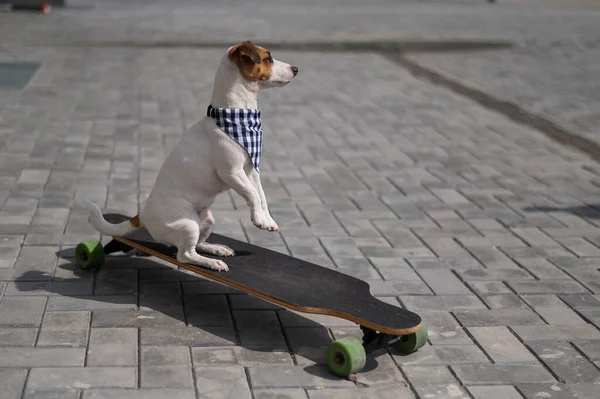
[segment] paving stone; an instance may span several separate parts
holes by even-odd
[[[369,387],[386,386],[393,384],[401,383],[405,380],[394,362],[385,350],[380,350],[371,354],[367,357],[367,361],[363,370],[357,374],[357,382]]]
[[[577,352],[568,342],[562,341],[554,342],[543,341],[539,342],[533,342],[528,344],[551,370],[560,378],[567,383],[598,383],[600,380],[600,371],[591,363]]]
[[[48,298],[48,303],[46,307],[46,311],[85,311],[108,310],[116,310],[135,309],[137,306],[137,297],[128,295],[123,296],[117,295],[113,296],[94,296],[72,297],[64,297],[58,296]]]
[[[184,296],[184,304],[185,312],[188,323],[195,326],[226,326],[233,325],[233,323],[226,296],[224,295],[202,295],[200,296]],[[234,295],[232,299],[233,304],[233,298],[240,297],[240,295]]]
[[[447,367],[443,366],[427,365],[403,365],[402,369],[412,385],[418,387],[436,385],[450,385],[458,383],[455,378]]]
[[[177,327],[185,327],[185,319],[183,313],[177,308],[172,308],[163,312],[143,310],[118,310],[114,311],[108,310],[97,310],[93,312],[92,323],[92,327]]]
[[[139,302],[140,310],[153,310],[170,314],[175,314],[183,312],[182,298],[180,286],[179,282],[164,282],[160,283],[154,282],[140,282],[140,289]]]
[[[556,241],[555,241],[538,228],[511,228],[510,230],[515,234],[526,242],[531,246],[555,246],[557,245]]]
[[[589,341],[574,341],[573,343],[583,352],[585,356],[592,360],[600,360],[600,341],[596,340],[591,340]]]
[[[396,385],[383,388],[374,389],[368,388],[360,388],[346,389],[342,388],[328,389],[308,389],[307,392],[310,399],[414,399],[415,397],[411,390],[406,385]]]
[[[141,375],[141,386],[144,388],[180,388],[193,387],[192,375],[190,365],[178,364],[176,365],[150,365],[142,366]]]
[[[27,376],[27,370],[23,369],[15,369],[7,368],[5,369],[0,369],[0,398],[5,399],[20,399]]]
[[[37,346],[59,346],[82,347],[87,346],[87,341],[90,316],[89,312],[46,312],[42,324],[38,340]]]
[[[564,306],[564,304],[557,295],[550,294],[548,295],[521,295],[520,297],[529,305],[535,309],[539,307],[546,308],[557,307]]]
[[[419,274],[436,295],[468,295],[472,293],[452,272],[445,270],[419,270]]]
[[[462,387],[457,383],[450,383],[452,384],[436,385],[428,385],[423,387],[419,386],[416,387],[417,392],[421,397],[428,398],[439,398],[439,399],[451,397],[451,398],[470,399],[470,397],[463,387]]]
[[[506,283],[519,294],[584,294],[589,293],[582,285],[574,281],[564,280],[558,280],[554,281],[550,280],[543,280],[539,281],[510,281]]]
[[[475,399],[522,399],[522,397],[518,391],[512,386],[504,385],[497,386],[469,386],[468,391],[472,394]]]
[[[9,283],[5,295],[10,296],[73,296],[92,295],[93,285],[91,281],[84,281],[82,282],[29,282]]]
[[[472,281],[467,284],[476,292],[481,295],[496,294],[508,294],[513,292],[502,282],[498,281]]]
[[[469,331],[477,342],[496,364],[507,363],[530,362],[535,363],[536,359],[522,343],[505,327],[468,327]]]
[[[571,390],[576,384],[561,384],[557,383],[551,384],[522,384],[517,387],[524,395],[527,399],[534,398],[545,397],[555,399],[587,398],[593,398],[595,394],[588,396],[580,396]],[[586,385],[588,384],[577,384],[579,385]],[[589,385],[593,386],[595,385],[590,384]]]
[[[140,345],[151,345],[162,346],[166,345],[185,346],[229,346],[235,343],[235,333],[231,327],[203,327],[202,329],[193,327],[179,328],[140,328]]]
[[[534,258],[530,259],[519,259],[518,262],[538,279],[543,280],[571,279],[571,277],[566,274],[561,270],[546,259]]]
[[[250,381],[253,388],[264,388],[268,387],[275,388],[285,388],[300,387],[304,388],[327,387],[350,387],[354,384],[347,380],[336,378],[332,378],[325,365],[313,365],[305,368],[298,366],[258,366],[249,368]]]
[[[294,327],[285,329],[290,348],[292,350],[299,365],[311,365],[315,363],[323,363],[323,354],[325,349],[332,341],[329,331],[323,327]]]
[[[50,278],[56,267],[58,247],[44,246],[37,246],[35,247],[23,247],[14,266],[14,275],[19,277],[20,281],[33,280],[29,275],[34,275],[39,280],[41,276]]]
[[[37,330],[34,328],[0,328],[0,347],[15,346],[33,346],[35,342],[37,335]]]
[[[138,344],[138,333],[137,329],[131,328],[91,328],[89,346],[87,353],[87,366],[133,366],[137,365]]]
[[[555,382],[554,378],[543,366],[538,364],[528,365],[502,365],[471,364],[465,365],[451,366],[458,378],[465,384],[470,385],[478,384],[482,385],[489,384],[497,385],[501,384],[508,385],[513,385],[523,383],[536,383]]]
[[[123,270],[101,269],[96,275],[94,290],[94,295],[126,295],[130,294],[132,295],[137,293],[138,281],[137,270]]]
[[[324,315],[303,313],[290,310],[278,312],[278,313],[281,324],[285,327],[318,327],[322,326],[329,327],[350,327],[355,326],[355,323],[347,320],[336,317]],[[395,305],[398,305],[397,301]]]
[[[574,397],[581,398],[594,398],[597,393],[597,384],[585,383],[579,384],[570,384],[566,386],[568,391],[570,391]]]
[[[469,253],[452,238],[436,237],[421,237],[426,244],[436,256],[441,257],[450,257],[457,256],[466,255]]]
[[[506,309],[492,309],[490,310],[478,309],[466,311],[458,311],[454,312],[455,316],[459,319],[464,326],[469,327],[504,326],[513,325],[540,324],[544,324],[544,322],[532,311],[528,309],[518,309],[508,308]]]
[[[600,307],[600,301],[591,295],[579,294],[575,294],[571,295],[560,295],[560,298],[569,306],[573,308],[586,308],[590,307],[595,308]]]
[[[164,398],[193,399],[195,398],[194,389],[170,389],[141,389],[137,390],[125,389],[98,389],[84,390],[82,398],[85,399],[160,399]]]
[[[489,269],[518,269],[519,267],[512,260],[497,249],[479,248],[473,248],[469,250],[477,259]]]
[[[285,345],[285,341],[282,330],[276,315],[274,311],[256,311],[234,310],[233,313],[237,327],[239,331],[242,345],[261,346],[280,346]]]
[[[405,308],[413,311],[426,310],[442,310],[449,311],[456,310],[479,309],[485,309],[485,305],[474,295],[455,295],[433,296],[425,295],[423,296],[400,296],[399,298]]]
[[[449,345],[445,346],[437,345],[434,348],[435,352],[441,363],[446,365],[457,364],[480,363],[489,363],[490,361],[477,345]]]
[[[579,257],[595,257],[600,256],[600,248],[594,245],[582,238],[578,237],[562,237],[557,239],[560,243],[574,253]]]
[[[259,390],[253,390],[254,398],[257,399],[306,399],[307,397],[305,391],[302,389],[293,389],[277,389],[269,390],[271,389]]]
[[[83,366],[85,354],[85,349],[65,348],[39,348],[17,347],[2,348],[2,356],[0,359],[0,367],[46,367],[53,366],[58,367],[79,366]]]
[[[276,348],[254,347],[235,347],[235,351],[238,363],[244,366],[265,365],[272,364],[293,365],[293,360],[287,348]],[[194,349],[200,349],[199,347]]]
[[[550,340],[593,340],[600,339],[600,331],[588,324],[589,325],[576,325],[572,326],[556,325],[524,325],[520,326],[516,325],[511,327],[522,340],[527,341]]]
[[[75,389],[69,389],[67,390],[33,390],[25,391],[23,398],[26,399],[79,399],[80,395],[79,391]]]
[[[213,347],[199,348],[192,348],[192,356],[193,364],[197,366],[200,365],[233,365],[239,363],[239,358],[235,347],[221,347],[211,348]]]
[[[241,296],[241,291],[236,290],[232,288],[222,284],[210,281],[191,281],[189,282],[185,281],[181,283],[184,296],[193,295],[206,295],[229,294],[240,294]]]
[[[464,270],[459,270],[458,273],[461,278],[466,281],[479,281],[512,280],[532,280],[533,278],[530,274],[523,270],[519,269],[468,269]]]
[[[575,312],[565,305],[561,306],[549,307],[536,307],[535,310],[548,324],[555,325],[572,325],[577,324],[584,325],[588,323],[583,319]]]
[[[379,284],[375,281],[370,281],[371,291],[372,295],[379,297],[405,295],[432,295],[433,293],[429,287],[423,281],[412,281],[401,281],[399,282],[395,281],[390,284],[387,282],[383,282]]]
[[[194,368],[197,391],[200,397],[212,398],[233,397],[242,399],[251,398],[251,395],[244,369],[240,366],[218,366],[202,367],[203,366]]]
[[[23,327],[34,327],[39,325],[46,302],[46,297],[5,297],[0,300],[0,325],[7,325]]]
[[[446,364],[440,358],[435,349],[437,347],[427,344],[418,350],[407,355],[398,353],[395,349],[390,352],[396,364],[401,365],[437,365]]]
[[[135,368],[125,367],[96,367],[74,368],[70,367],[58,368],[48,368],[41,367],[31,369],[27,384],[27,389],[31,390],[42,389],[63,388],[70,389],[75,388],[84,389],[105,387],[110,388],[132,388],[136,387],[136,378],[137,372]]]
[[[423,269],[451,269],[459,271],[461,270],[482,269],[481,265],[477,260],[472,257],[460,257],[438,258],[420,258],[415,257],[406,259],[416,270]]]
[[[512,293],[508,294],[486,295],[482,297],[485,302],[489,307],[493,309],[514,308],[525,308],[528,306],[516,295]]]
[[[427,324],[428,332],[428,339],[435,345],[466,345],[473,344],[472,341],[455,318],[450,313],[444,312],[428,312],[422,311],[420,315],[423,321]]]
[[[239,310],[274,310],[285,309],[280,306],[261,299],[252,295],[231,295],[230,297],[232,309]]]

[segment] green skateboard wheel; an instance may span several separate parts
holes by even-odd
[[[427,341],[428,335],[427,328],[424,322],[417,331],[411,334],[401,336],[399,341],[397,342],[396,347],[399,352],[403,354],[408,354],[412,352],[417,350],[425,345]]]
[[[326,353],[326,362],[327,366],[332,373],[340,377],[346,377],[351,374],[358,372],[363,369],[366,363],[366,353],[362,344],[361,341],[354,337],[345,337],[331,343],[327,348]]]
[[[104,263],[105,257],[104,250],[100,242],[96,240],[90,240],[79,243],[76,248],[76,259],[77,263],[82,269],[86,270],[97,269],[101,267]]]

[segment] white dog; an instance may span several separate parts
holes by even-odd
[[[231,188],[244,198],[250,208],[251,218],[254,225],[267,231],[279,231],[278,227],[270,214],[258,171],[258,163],[262,146],[262,130],[260,120],[260,111],[257,106],[257,93],[262,89],[285,86],[296,76],[298,68],[273,59],[267,50],[248,41],[229,48],[224,56],[216,73],[211,104],[208,108],[207,116],[190,128],[166,159],[160,170],[153,188],[139,216],[118,224],[111,224],[104,219],[101,209],[91,202],[89,222],[103,235],[120,236],[144,226],[156,241],[177,247],[177,261],[226,272],[228,268],[225,262],[199,255],[197,251],[218,256],[233,256],[234,252],[229,247],[204,242],[211,233],[214,222],[210,209],[217,195]]]

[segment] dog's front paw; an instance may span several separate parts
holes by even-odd
[[[279,231],[279,228],[277,224],[274,220],[270,215],[267,215],[267,230],[270,231],[276,232]]]
[[[268,230],[268,228],[270,225],[266,216],[263,212],[255,212],[254,214],[253,212],[251,219],[254,225],[259,228],[264,230]]]

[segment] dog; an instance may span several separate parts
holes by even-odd
[[[161,167],[154,185],[139,215],[119,224],[112,224],[106,221],[99,206],[89,201],[89,221],[96,230],[105,235],[122,236],[143,226],[157,242],[177,247],[176,259],[180,262],[191,264],[217,271],[229,271],[227,264],[221,260],[202,256],[198,252],[223,257],[235,255],[233,250],[223,245],[206,243],[215,222],[210,210],[216,196],[230,189],[238,193],[249,205],[251,222],[258,228],[274,232],[280,229],[270,214],[265,194],[262,188],[258,163],[262,147],[262,130],[257,100],[259,90],[286,86],[298,74],[298,68],[274,59],[268,50],[246,41],[229,48],[222,58],[215,75],[212,99],[205,117],[191,127],[169,154]]]

